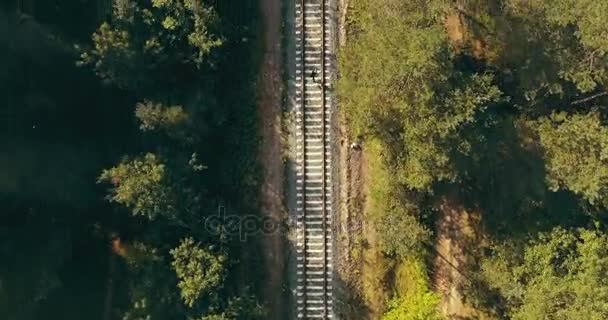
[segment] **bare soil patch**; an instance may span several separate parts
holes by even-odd
[[[476,263],[473,251],[482,241],[479,235],[480,216],[478,212],[468,209],[461,205],[456,195],[450,195],[443,198],[439,206],[439,213],[436,224],[436,231],[437,237],[435,245],[435,257],[433,263],[432,282],[435,290],[441,297],[441,311],[450,319],[477,319],[478,312],[466,301],[463,291],[469,280],[466,275],[468,270]]]
[[[468,13],[462,8],[461,8],[452,12],[446,17],[445,24],[447,35],[454,48],[458,51],[467,51],[475,57],[479,59],[486,59],[493,60],[496,58],[488,43],[486,43],[486,36],[488,32],[483,24],[482,24],[474,18],[474,13]]]
[[[390,272],[394,265],[381,251],[378,243],[376,229],[369,215],[373,204],[368,186],[371,178],[368,169],[368,162],[365,150],[354,150],[350,148],[350,141],[347,134],[343,130],[340,149],[341,155],[341,205],[338,214],[339,229],[337,235],[338,250],[337,271],[340,302],[338,310],[340,319],[364,320],[381,319],[389,299],[390,287],[389,278]]]
[[[366,310],[362,310],[364,305],[361,288],[362,284],[363,260],[361,242],[363,238],[363,221],[362,217],[366,199],[363,187],[365,186],[363,173],[364,169],[362,152],[352,152],[349,147],[350,141],[343,122],[344,119],[340,119],[340,128],[339,137],[340,145],[338,149],[340,162],[339,167],[340,195],[339,207],[337,211],[337,232],[336,236],[337,252],[336,262],[337,286],[339,293],[338,316],[342,319],[365,319]]]
[[[448,37],[453,44],[457,46],[462,46],[464,39],[464,31],[465,33],[464,27],[461,22],[459,14],[455,13],[451,13],[453,14],[448,15],[445,22],[446,26],[447,32]]]

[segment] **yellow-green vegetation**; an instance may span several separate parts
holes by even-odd
[[[110,183],[114,186],[109,197],[110,200],[125,206],[131,209],[133,215],[141,215],[151,220],[155,219],[160,215],[173,216],[175,213],[175,198],[173,194],[173,190],[168,183],[168,176],[166,172],[166,167],[158,158],[155,154],[149,153],[134,159],[125,159],[117,166],[103,171],[98,181]]]
[[[480,213],[479,247],[462,250],[476,256],[464,260],[484,262],[484,268],[495,267],[495,273],[486,273],[475,264],[460,266],[469,283],[461,294],[487,317],[505,319],[543,319],[542,314],[551,314],[552,319],[584,319],[584,312],[594,319],[606,318],[605,306],[591,299],[586,307],[574,300],[592,295],[584,290],[592,276],[578,269],[595,267],[581,263],[566,267],[555,260],[519,275],[523,259],[552,241],[546,233],[559,227],[559,237],[590,240],[590,236],[578,228],[593,229],[599,240],[606,235],[605,213],[608,203],[606,170],[608,79],[608,28],[604,22],[608,17],[608,7],[605,1],[547,0],[466,1],[428,0],[354,0],[349,3],[347,23],[348,42],[339,54],[340,74],[337,90],[350,130],[363,139],[364,152],[368,158],[370,203],[365,214],[374,230],[364,235],[371,239],[372,246],[361,251],[373,274],[364,276],[361,286],[368,305],[384,304],[387,319],[434,319],[439,301],[429,288],[427,277],[436,215],[442,199],[449,195],[455,206]],[[559,282],[544,282],[555,286],[561,298],[534,291],[551,269],[563,275]],[[423,284],[401,293],[397,284],[400,272]],[[605,282],[595,278],[598,297],[608,288]],[[416,272],[403,270],[407,264],[417,266]],[[503,289],[517,284],[517,290]],[[492,250],[493,246],[501,246],[502,250]]]
[[[383,157],[381,145],[377,139],[370,139],[366,145],[366,151],[370,155],[369,168],[369,173],[373,180],[370,186],[370,200],[369,216],[371,222],[378,231],[378,245],[385,253],[401,257],[418,256],[424,251],[423,245],[430,239],[430,232],[418,220],[418,209],[406,194],[400,193],[400,189],[394,176],[387,165],[387,159]]]
[[[146,102],[136,104],[135,115],[141,122],[140,129],[144,131],[151,131],[159,129],[169,130],[183,126],[185,122],[187,122],[189,117],[182,106],[171,106],[167,107],[162,104],[149,101],[144,101]]]
[[[438,310],[438,306],[440,299],[438,295],[431,291],[425,265],[422,261],[410,258],[400,262],[395,269],[395,277],[396,295],[388,306],[388,310],[382,319],[385,320],[440,320],[445,318]]]
[[[173,258],[173,260],[171,264],[179,280],[178,285],[182,299],[187,307],[192,307],[197,300],[203,296],[213,292],[217,290],[224,280],[224,269],[225,257],[216,255],[210,250],[205,248],[201,248],[201,244],[194,242],[193,238],[189,237],[182,240],[179,246],[169,251]]]
[[[361,252],[360,258],[364,266],[361,272],[361,286],[362,294],[373,313],[378,316],[383,313],[393,294],[386,289],[388,278],[399,262],[387,257],[386,253],[405,257],[410,256],[420,256],[423,251],[422,245],[430,236],[430,232],[418,222],[416,216],[417,212],[415,207],[409,203],[407,198],[400,197],[392,176],[383,157],[380,143],[373,138],[366,143],[366,152],[368,152],[369,174],[373,181],[369,186],[369,206],[365,213],[366,225],[374,229],[363,235],[354,251],[357,255]]]

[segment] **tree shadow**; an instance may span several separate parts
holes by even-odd
[[[346,320],[353,319],[368,319],[372,313],[366,304],[359,290],[350,283],[335,274],[334,276],[335,300],[334,306],[335,312],[337,318]]]
[[[518,126],[510,116],[503,116],[492,127],[477,129],[473,136],[479,138],[472,145],[471,156],[458,159],[457,164],[463,178],[455,184],[441,184],[436,187],[436,211],[442,217],[437,219],[436,230],[440,230],[435,241],[447,243],[449,256],[435,251],[434,261],[446,261],[440,270],[446,271],[449,275],[433,274],[434,279],[458,279],[457,291],[462,292],[463,302],[480,311],[502,318],[506,315],[507,309],[504,297],[481,278],[481,261],[492,253],[487,251],[495,241],[500,242],[506,240],[518,242],[527,241],[531,235],[548,231],[557,226],[578,227],[589,223],[589,216],[581,213],[581,200],[569,191],[552,192],[546,187],[544,162],[539,150],[535,148],[526,129]],[[474,315],[462,319],[476,319]]]
[[[548,190],[545,180],[546,172],[540,151],[531,144],[525,128],[517,127],[512,117],[506,117],[493,127],[482,132],[483,138],[479,143],[474,144],[472,153],[477,156],[459,163],[461,172],[467,173],[459,187],[465,204],[469,208],[477,208],[481,213],[481,219],[486,233],[496,239],[519,239],[538,232],[551,230],[554,226],[578,226],[587,223],[586,216],[580,214],[580,199],[569,192],[553,192]]]

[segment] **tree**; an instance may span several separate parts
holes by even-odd
[[[436,181],[454,181],[459,177],[454,162],[455,155],[467,155],[471,145],[463,133],[475,123],[478,117],[486,111],[488,107],[500,101],[501,92],[493,82],[493,75],[460,70],[456,66],[457,58],[446,35],[443,20],[447,6],[444,1],[406,1],[386,0],[380,6],[371,1],[362,3],[361,28],[357,30],[343,54],[348,59],[341,59],[341,77],[338,87],[338,93],[345,108],[346,115],[356,134],[377,138],[385,146],[384,151],[388,161],[395,161],[396,177],[410,189],[428,191]],[[380,65],[383,72],[377,72]]]
[[[379,238],[382,249],[385,253],[401,257],[405,257],[418,254],[423,251],[424,245],[430,238],[431,233],[428,229],[421,225],[416,215],[406,211],[408,209],[395,207],[390,211],[381,216],[375,225],[379,234]]]
[[[124,244],[124,251],[120,254],[125,260],[129,273],[129,293],[132,304],[123,315],[123,320],[166,319],[217,319],[236,320],[263,319],[264,311],[247,288],[241,290],[241,295],[236,297],[227,296],[224,290],[226,271],[226,256],[214,253],[210,248],[205,248],[189,236],[180,241],[179,245],[167,252],[153,245],[137,241],[132,243]]]
[[[214,291],[223,284],[224,276],[224,267],[225,257],[213,253],[209,250],[203,248],[191,238],[186,238],[181,241],[180,245],[170,251],[173,260],[171,264],[179,280],[178,286],[183,300],[187,307],[193,307],[197,300]]]
[[[605,275],[608,270],[608,236],[600,231],[583,229],[571,231],[556,227],[553,231],[539,235],[537,239],[529,242],[523,250],[523,255],[518,258],[517,255],[500,253],[483,263],[483,274],[493,288],[497,288],[507,300],[510,306],[512,319],[517,320],[550,319],[590,319],[595,320],[606,319],[608,314],[608,280]]]
[[[153,220],[160,216],[174,217],[178,214],[175,193],[170,181],[166,166],[161,161],[155,154],[148,153],[143,156],[132,158],[126,158],[117,166],[103,171],[97,182],[110,182],[113,186],[109,197],[110,201],[119,203],[132,210],[133,216],[143,216],[151,220]]]
[[[549,117],[539,119],[534,125],[539,137],[539,142],[544,156],[547,175],[546,180],[551,190],[556,191],[562,189],[570,190],[593,204],[599,204],[608,205],[608,128],[602,125],[599,113],[593,113],[569,115],[562,113],[556,113]]]
[[[172,130],[188,121],[188,114],[184,111],[182,106],[165,106],[159,103],[155,103],[150,101],[144,101],[146,102],[136,104],[135,116],[141,121],[140,128],[142,131],[163,130]]]
[[[199,318],[193,319],[194,320],[250,320],[265,319],[266,314],[263,309],[258,303],[252,295],[245,293],[243,296],[230,299],[224,311],[217,313],[212,312]]]
[[[597,49],[608,50],[608,39],[604,36],[608,35],[608,27],[604,22],[606,12],[608,12],[608,3],[602,1],[584,0],[545,0],[544,2],[548,18],[553,22],[561,26],[567,26],[572,25],[577,27],[575,34],[585,46],[591,49]]]
[[[604,87],[608,86],[608,27],[605,22],[608,5],[605,1],[583,0],[545,0],[545,7],[547,11],[547,16],[549,21],[563,28],[575,27],[576,31],[573,34],[580,42],[582,50],[581,58],[574,68],[564,71],[564,76],[576,83],[579,90],[586,92],[594,90],[598,86]]]
[[[92,37],[93,47],[82,50],[80,65],[90,65],[101,78],[109,80],[118,86],[153,95],[155,87],[174,84],[178,80],[196,77],[197,69],[209,63],[209,56],[213,49],[221,45],[222,39],[215,34],[217,27],[217,17],[212,8],[199,0],[156,0],[152,1],[130,0],[115,1],[110,21],[102,23]]]
[[[535,45],[537,49],[531,48],[535,51],[540,50],[544,51],[542,55],[532,55],[536,58],[548,57],[550,61],[543,61],[542,65],[545,72],[551,70],[549,63],[557,65],[556,71],[560,78],[574,83],[580,92],[589,92],[608,85],[608,28],[604,22],[605,14],[608,10],[608,5],[605,1],[583,0],[537,0],[533,1],[511,0],[505,3],[506,10],[513,18],[525,21],[529,43]],[[531,60],[526,65],[541,62]],[[529,74],[538,77],[546,73]],[[559,85],[555,81],[553,85]],[[513,46],[518,44],[513,42]]]
[[[158,132],[171,138],[179,142],[188,143],[193,141],[191,134],[191,121],[190,114],[186,112],[182,106],[178,105],[170,106],[166,106],[160,103],[149,101],[145,101],[136,105],[135,116],[140,120],[140,129],[145,132]]]

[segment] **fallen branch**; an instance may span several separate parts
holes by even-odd
[[[608,95],[608,92],[600,92],[602,93],[598,93],[583,99],[573,101],[571,104],[572,105],[576,105],[584,103],[602,96]]]

